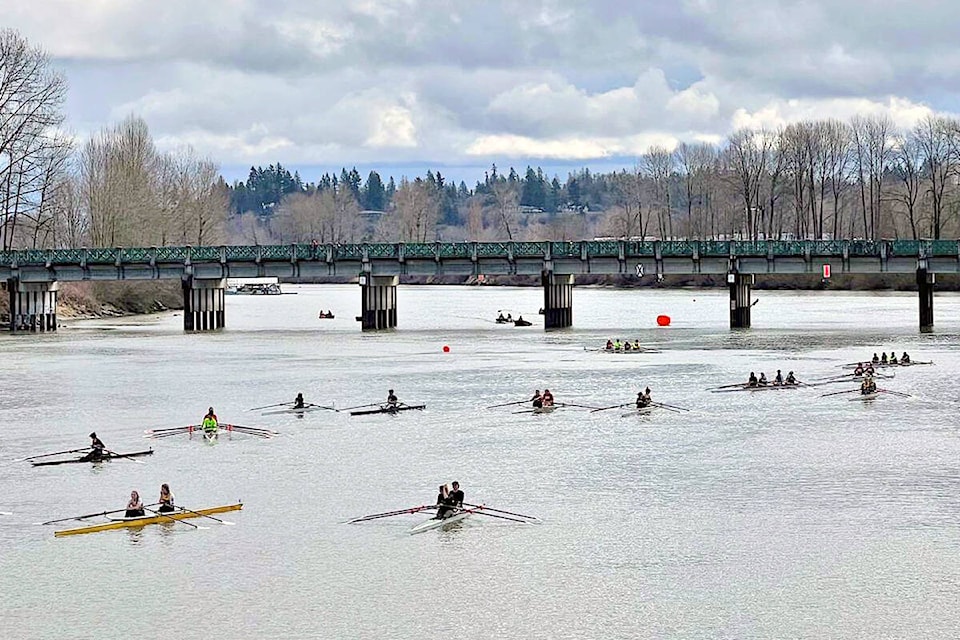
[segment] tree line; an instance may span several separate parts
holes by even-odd
[[[448,180],[439,170],[397,179],[371,170],[365,178],[354,168],[324,174],[310,182],[279,164],[251,168],[246,180],[226,184],[213,160],[198,157],[191,149],[159,152],[144,120],[134,116],[105,128],[78,145],[65,128],[66,81],[41,50],[10,29],[0,31],[0,248],[300,242],[399,242],[530,240],[574,240],[598,237],[727,239],[934,238],[957,237],[960,225],[960,121],[931,113],[909,128],[899,128],[885,115],[801,121],[776,128],[741,128],[719,144],[681,143],[674,148],[652,147],[629,168],[604,174],[580,168],[561,179],[535,167],[503,172],[494,164],[473,186]]]

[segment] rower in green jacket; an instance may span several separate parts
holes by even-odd
[[[216,433],[219,429],[218,419],[214,411],[213,407],[209,407],[207,414],[205,415],[201,424],[201,427],[205,434]]]

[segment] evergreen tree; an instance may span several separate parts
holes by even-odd
[[[385,189],[379,174],[375,171],[371,171],[368,177],[363,194],[363,207],[368,210],[382,211],[385,207],[386,201],[386,194]]]
[[[520,204],[527,206],[545,209],[546,205],[546,186],[543,179],[542,171],[536,172],[528,165],[522,187]]]

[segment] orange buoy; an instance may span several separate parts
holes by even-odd
[[[658,315],[657,319],[656,319],[658,326],[669,326],[671,322],[671,318],[666,315]]]

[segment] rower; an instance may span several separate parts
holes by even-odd
[[[540,389],[536,389],[534,395],[531,399],[532,405],[535,408],[541,408],[543,405],[543,399],[539,390]]]
[[[639,340],[635,340],[634,344],[633,346],[634,350],[640,350],[641,348],[641,344],[640,346]]]
[[[301,409],[305,407],[303,395],[302,393],[298,393],[296,397],[293,409]]]
[[[97,462],[101,461],[103,458],[103,454],[105,450],[105,446],[97,436],[95,431],[88,435],[91,439],[90,452],[81,458],[82,461]]]
[[[862,372],[864,376],[868,377],[872,377],[875,373],[875,370],[872,364],[868,363]]]
[[[508,312],[507,316],[506,317],[506,321],[511,322],[513,321],[512,316],[513,315]]]
[[[874,353],[872,359],[872,363],[874,364],[878,364],[880,361],[876,353]]]
[[[759,379],[757,382],[759,386],[765,386],[769,383],[766,377],[764,372],[761,372]]]
[[[158,512],[165,513],[174,511],[174,498],[167,483],[163,483],[161,486],[159,500],[159,505]]]
[[[542,396],[542,402],[543,406],[554,406],[554,399],[553,394],[548,390],[550,389],[545,389]],[[456,483],[453,484],[456,486]]]
[[[774,381],[774,385],[782,385],[784,384],[784,380],[780,370],[777,370],[776,377],[775,375]]]
[[[126,508],[125,517],[128,518],[144,517],[145,513],[144,508],[139,496],[138,491],[132,491]]]
[[[786,384],[789,385],[797,385],[798,383],[797,379],[795,378],[794,373],[793,371],[790,371],[787,376],[786,380]]]
[[[615,341],[614,346],[613,345],[614,350],[621,350],[622,346],[622,344],[620,340],[618,339],[619,340]]]
[[[895,352],[891,352],[891,354],[889,362],[890,364],[894,365],[898,364],[897,356],[896,356]]]
[[[864,372],[864,368],[862,363],[858,363],[854,371],[853,375],[856,376],[862,376]]]
[[[888,362],[888,358],[886,352],[883,352],[881,358],[881,363],[883,364],[887,364]]]
[[[867,395],[876,392],[877,387],[875,383],[872,378],[868,377],[863,380],[861,387],[861,395]]]
[[[213,407],[209,407],[207,413],[202,420],[201,427],[205,434],[215,434],[219,429],[219,423]]]
[[[904,351],[901,357],[900,362],[902,364],[908,364],[912,361],[910,361],[910,356]]]
[[[506,322],[506,319],[502,313],[503,312],[500,312],[497,318],[497,322]]]
[[[646,387],[645,391],[641,392],[638,392],[636,403],[636,407],[639,409],[645,408],[650,406],[652,402],[650,387]]]
[[[623,349],[624,351],[628,351],[632,350],[632,346],[630,342],[629,341],[625,341],[623,345]]]
[[[395,407],[398,403],[398,399],[395,394],[393,389],[388,390],[387,404],[391,407]]]
[[[614,348],[614,344],[612,340],[608,339],[605,348],[607,350],[613,350]]]
[[[434,519],[442,519],[450,508],[446,505],[449,493],[448,486],[445,484],[440,485],[436,503],[437,507],[437,512]]]
[[[751,371],[750,374],[748,381],[748,386],[751,387],[756,387],[758,384],[758,380],[754,372]]]

